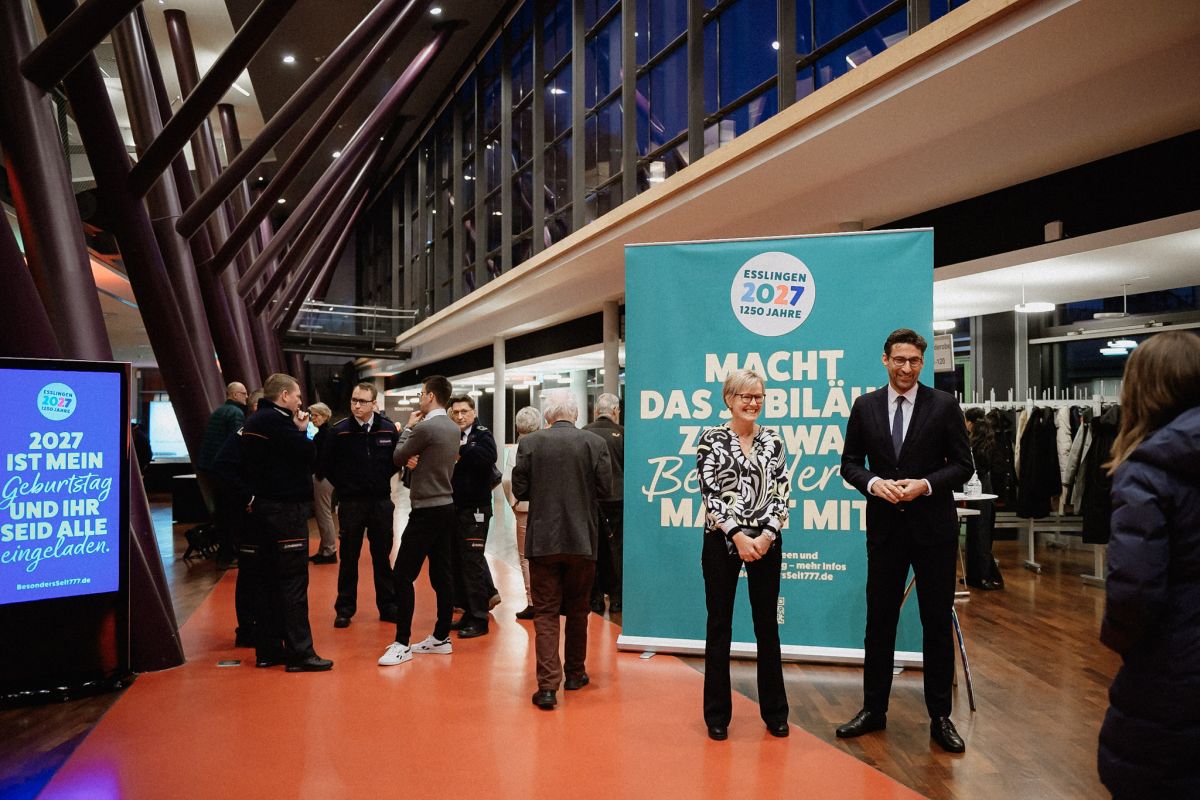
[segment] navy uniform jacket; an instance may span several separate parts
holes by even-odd
[[[241,452],[241,468],[238,472],[240,485],[245,493],[258,498],[282,502],[311,500],[314,447],[304,431],[297,429],[291,412],[263,398],[259,403],[259,410],[250,416],[240,432]]]
[[[612,491],[610,496],[600,500],[609,502],[620,502],[623,498],[623,472],[624,450],[623,426],[606,417],[601,416],[583,428],[596,434],[604,440],[608,448],[612,478]]]
[[[959,490],[972,473],[970,448],[963,415],[953,395],[919,384],[908,430],[898,458],[894,452],[887,403],[887,386],[856,399],[849,418],[841,463],[841,476],[867,498],[867,541],[885,538],[893,532],[907,529],[919,544],[957,541],[958,525],[952,493]],[[933,494],[895,505],[867,492],[867,484],[876,477],[893,480],[908,478],[929,480]]]
[[[351,416],[328,428],[328,432],[322,436],[318,456],[318,472],[328,479],[337,490],[339,499],[366,498],[381,499],[390,497],[391,490],[390,479],[397,469],[393,461],[393,454],[399,435],[394,424],[384,415],[375,412],[371,420],[369,432],[364,432],[361,424]]]
[[[497,457],[497,448],[494,436],[489,429],[476,423],[468,433],[466,442],[460,446],[459,459],[455,464],[452,479],[454,506],[461,508],[490,508],[492,504],[492,476]]]

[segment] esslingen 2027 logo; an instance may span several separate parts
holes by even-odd
[[[37,399],[38,409],[42,416],[51,421],[58,421],[65,420],[74,413],[76,402],[76,395],[73,389],[64,383],[56,382],[48,384],[41,389]]]
[[[787,253],[773,251],[759,254],[746,261],[736,272],[731,287],[731,303],[734,314],[742,325],[753,333],[765,336],[780,336],[791,332],[801,325],[809,316],[815,301],[816,288],[811,272],[801,260]]]

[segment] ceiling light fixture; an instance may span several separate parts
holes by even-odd
[[[236,83],[233,83],[231,87],[246,97],[250,97],[251,93],[246,90]]]
[[[434,6],[429,9],[429,13],[434,16],[440,16],[443,12],[443,8],[439,6]]]
[[[556,86],[551,86],[548,91],[552,95],[562,95],[566,94],[566,90]]]
[[[339,158],[342,154],[343,153],[339,150],[335,150],[332,154],[333,159],[334,158]]]
[[[281,197],[277,200],[277,204],[278,204],[282,205],[287,203],[286,199]]]
[[[956,327],[956,322],[953,320],[942,320],[932,322],[932,328],[934,332],[939,333],[953,331]]]
[[[1019,313],[1037,313],[1053,311],[1055,307],[1053,303],[1042,301],[1034,301],[1026,302],[1025,289],[1025,284],[1022,278],[1021,293],[1021,303],[1014,306],[1014,310]]]
[[[1100,353],[1105,356],[1124,356],[1128,354],[1128,351],[1122,348],[1116,347],[1100,347]]]
[[[294,64],[296,61],[296,57],[292,54],[285,54],[282,58],[282,63],[287,64]]]
[[[1130,350],[1135,348],[1139,345],[1136,341],[1129,339],[1120,339],[1108,342],[1108,346]]]
[[[780,48],[780,43],[777,41],[773,41],[771,45],[772,49],[776,50],[777,52]]]

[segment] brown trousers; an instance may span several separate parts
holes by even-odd
[[[572,555],[529,557],[532,600],[534,609],[535,644],[538,690],[557,690],[565,672],[568,677],[580,677],[585,671],[590,590],[594,581],[596,562],[584,556]],[[559,661],[560,609],[565,613],[565,659]]]

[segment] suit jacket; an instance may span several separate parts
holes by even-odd
[[[606,417],[601,416],[583,428],[596,434],[604,440],[608,448],[612,478],[612,494],[607,497],[600,497],[601,501],[610,502],[620,502],[623,498],[623,469],[624,451],[623,426]]]
[[[576,428],[570,421],[557,421],[550,427],[521,436],[512,475],[512,489],[516,499],[529,501],[525,548],[526,556],[579,555],[595,560],[597,554],[598,500],[611,494],[611,473],[608,449],[604,441],[594,433]]]
[[[898,457],[894,452],[887,406],[887,386],[862,396],[854,403],[848,423],[841,464],[842,477],[867,497],[867,537],[869,542],[906,529],[921,545],[954,540],[959,532],[952,492],[960,489],[972,472],[970,449],[963,416],[955,398],[947,393],[919,384],[908,431]],[[929,481],[933,494],[895,505],[868,493],[867,485],[874,476],[883,479],[922,478]]]

